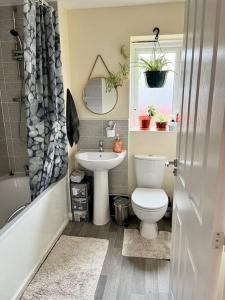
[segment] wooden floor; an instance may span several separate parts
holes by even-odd
[[[95,295],[95,299],[98,300],[102,299],[107,300],[168,300],[169,270],[169,262],[164,260],[140,258],[122,257],[122,251],[123,237],[124,231],[123,227],[117,226],[112,222],[103,226],[97,226],[90,223],[76,223],[70,222],[66,228],[63,234],[73,236],[91,237],[107,239],[109,240],[109,246]],[[170,230],[171,226],[169,221],[161,220],[159,224],[159,230]],[[138,228],[138,223],[136,218],[132,218],[131,223],[127,228]]]

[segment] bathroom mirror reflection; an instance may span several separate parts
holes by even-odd
[[[117,89],[114,88],[110,90],[107,90],[106,85],[106,78],[102,77],[98,77],[94,78],[91,78],[87,83],[83,91],[83,100],[85,104],[86,107],[92,112],[96,114],[105,114],[109,112],[114,108],[117,103],[118,98],[118,94]]]

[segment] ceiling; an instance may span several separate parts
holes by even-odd
[[[143,5],[152,4],[181,2],[184,2],[184,0],[58,0],[63,7],[70,9],[79,9],[88,8],[107,7],[128,6]]]

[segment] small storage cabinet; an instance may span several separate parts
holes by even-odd
[[[73,221],[84,222],[90,222],[92,221],[93,211],[93,178],[90,176],[85,176],[83,180],[79,183],[75,183],[70,180],[70,185],[71,205],[71,209],[72,213]]]

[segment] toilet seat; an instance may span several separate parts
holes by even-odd
[[[158,210],[168,205],[168,198],[164,190],[160,189],[142,188],[136,188],[132,195],[132,201],[134,205],[143,210]]]

